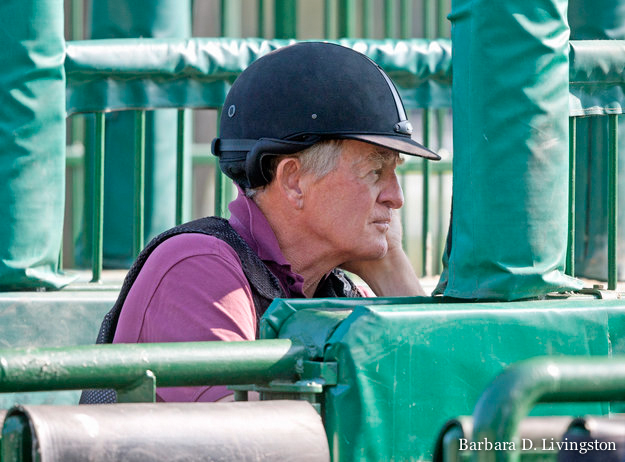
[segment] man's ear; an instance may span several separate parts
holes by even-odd
[[[299,159],[295,157],[286,157],[277,164],[275,175],[275,179],[276,185],[287,200],[295,207],[299,209],[303,207],[303,193],[301,181],[302,179],[302,172],[301,163]]]

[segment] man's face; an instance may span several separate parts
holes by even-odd
[[[320,179],[307,178],[307,197],[304,203],[304,210],[308,218],[307,223],[310,231],[332,249],[343,262],[361,259],[372,259],[384,257],[387,247],[386,235],[388,231],[393,209],[400,208],[403,204],[403,195],[395,170],[401,159],[397,152],[362,142],[346,139],[343,143],[343,150],[336,169]]]

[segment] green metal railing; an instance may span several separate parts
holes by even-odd
[[[12,349],[0,350],[0,393],[42,391],[77,390],[92,388],[111,388],[118,391],[118,402],[154,401],[155,386],[243,385],[268,383],[275,379],[296,380],[305,369],[306,352],[305,347],[285,339],[248,342],[194,342],[172,343],[116,344],[33,349]]]
[[[522,420],[537,403],[554,402],[580,402],[621,401],[625,400],[625,358],[585,357],[543,357],[523,361],[509,367],[484,391],[475,407],[473,418],[473,441],[514,442],[516,448],[521,448],[519,426]],[[520,449],[515,451],[476,451],[473,460],[481,461],[516,462],[520,461]]]
[[[608,117],[607,183],[608,187],[607,199],[608,223],[608,245],[607,249],[608,257],[607,262],[608,290],[616,290],[618,281],[617,241],[618,201],[618,114],[608,114],[600,117]],[[575,276],[575,217],[576,171],[576,154],[577,150],[576,141],[578,116],[574,116],[569,119],[569,192],[567,257],[566,258],[566,273],[571,276]]]

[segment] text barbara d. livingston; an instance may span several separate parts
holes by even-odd
[[[459,438],[459,450],[480,451],[514,451],[518,450],[525,451],[573,451],[582,454],[595,451],[616,451],[616,442],[596,440],[571,441],[566,438],[560,441],[554,438],[546,438],[537,440],[525,438],[516,443],[512,441],[499,441],[493,442],[485,438],[479,441],[470,441],[467,439]]]

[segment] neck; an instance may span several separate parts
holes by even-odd
[[[342,263],[340,256],[333,253],[327,244],[317,237],[308,233],[308,227],[299,221],[299,214],[289,207],[275,206],[273,199],[264,195],[256,197],[255,201],[267,219],[276,237],[284,257],[290,264],[293,271],[302,276],[304,281],[303,288],[304,295],[309,298],[313,296],[322,278],[333,269]],[[266,204],[273,204],[268,208]]]

